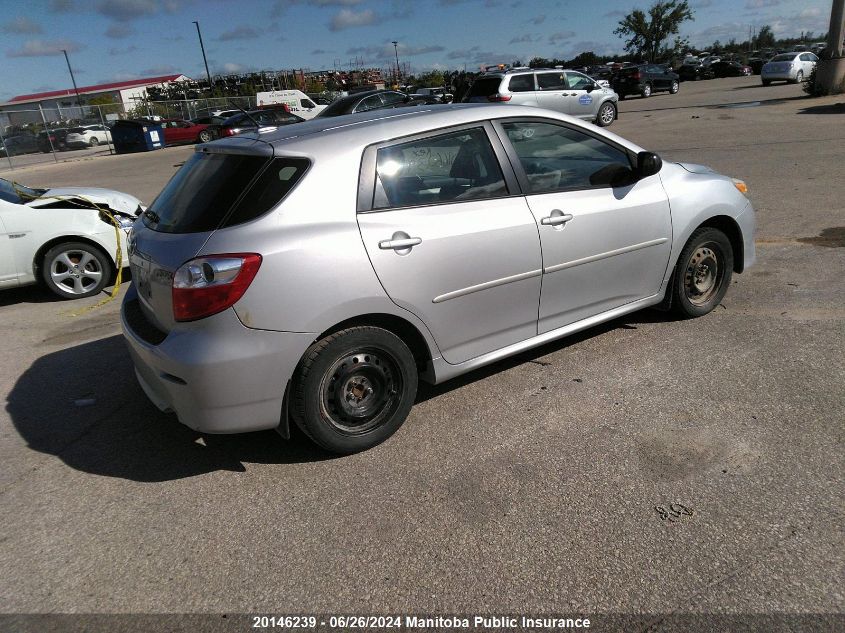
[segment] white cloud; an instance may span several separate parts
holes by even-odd
[[[378,23],[379,19],[377,15],[374,11],[369,9],[358,12],[348,9],[343,9],[334,16],[331,21],[329,27],[331,31],[339,31],[349,28],[372,25]]]
[[[69,40],[45,40],[37,39],[28,41],[19,49],[7,51],[7,57],[32,57],[60,55],[64,49],[69,53],[83,50],[85,45]]]
[[[24,16],[19,16],[2,26],[2,31],[6,33],[15,34],[37,34],[42,32],[42,27],[37,23]]]

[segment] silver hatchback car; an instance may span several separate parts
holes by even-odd
[[[651,305],[671,309],[684,318],[708,314],[723,298],[732,276],[754,263],[755,216],[743,183],[698,165],[665,163],[655,154],[577,119],[538,108],[485,105],[441,105],[427,109],[380,111],[310,122],[199,146],[135,225],[129,243],[133,283],[122,305],[122,325],[142,388],[159,408],[175,411],[181,422],[203,433],[230,433],[274,428],[287,438],[290,419],[321,447],[339,453],[360,452],[386,439],[400,427],[413,405],[419,379],[438,383],[519,352]]]
[[[513,70],[485,73],[476,78],[464,99],[468,103],[485,103],[489,102],[545,108],[595,123],[602,127],[610,126],[618,117],[618,94],[608,85],[602,85],[583,73],[571,70],[518,68]]]

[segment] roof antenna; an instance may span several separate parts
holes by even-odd
[[[231,98],[227,98],[227,102],[234,107],[239,110],[252,121],[255,125],[257,129],[256,131],[260,131],[261,126],[256,119],[255,119],[245,110],[240,106],[234,102]]]

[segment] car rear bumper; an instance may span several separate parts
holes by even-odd
[[[793,81],[796,77],[797,73],[790,71],[769,72],[763,71],[761,74],[761,78],[765,80],[782,81]]]
[[[195,430],[206,433],[237,433],[276,428],[281,422],[284,390],[302,355],[314,339],[314,334],[258,330],[245,327],[231,309],[203,320],[203,326],[179,328],[166,335],[156,330],[140,312],[137,296],[133,286],[127,294],[121,310],[122,327],[141,387],[150,400],[161,410],[175,412],[180,422]]]

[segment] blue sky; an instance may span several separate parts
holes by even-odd
[[[586,49],[609,55],[622,51],[622,41],[612,33],[620,17],[633,8],[647,8],[651,1],[627,0],[0,0],[0,102],[16,95],[71,87],[61,48],[68,51],[79,86],[174,73],[200,78],[205,74],[193,20],[199,20],[212,73],[287,68],[319,69],[348,66],[356,57],[366,65],[387,68],[393,61],[393,40],[399,41],[399,61],[409,63],[413,72],[443,67],[477,69],[480,64],[529,59],[534,56],[568,58]],[[792,36],[804,31],[825,32],[830,14],[831,0],[691,0],[696,20],[686,24],[682,32],[695,44],[746,38],[750,28],[770,23],[777,36]]]

